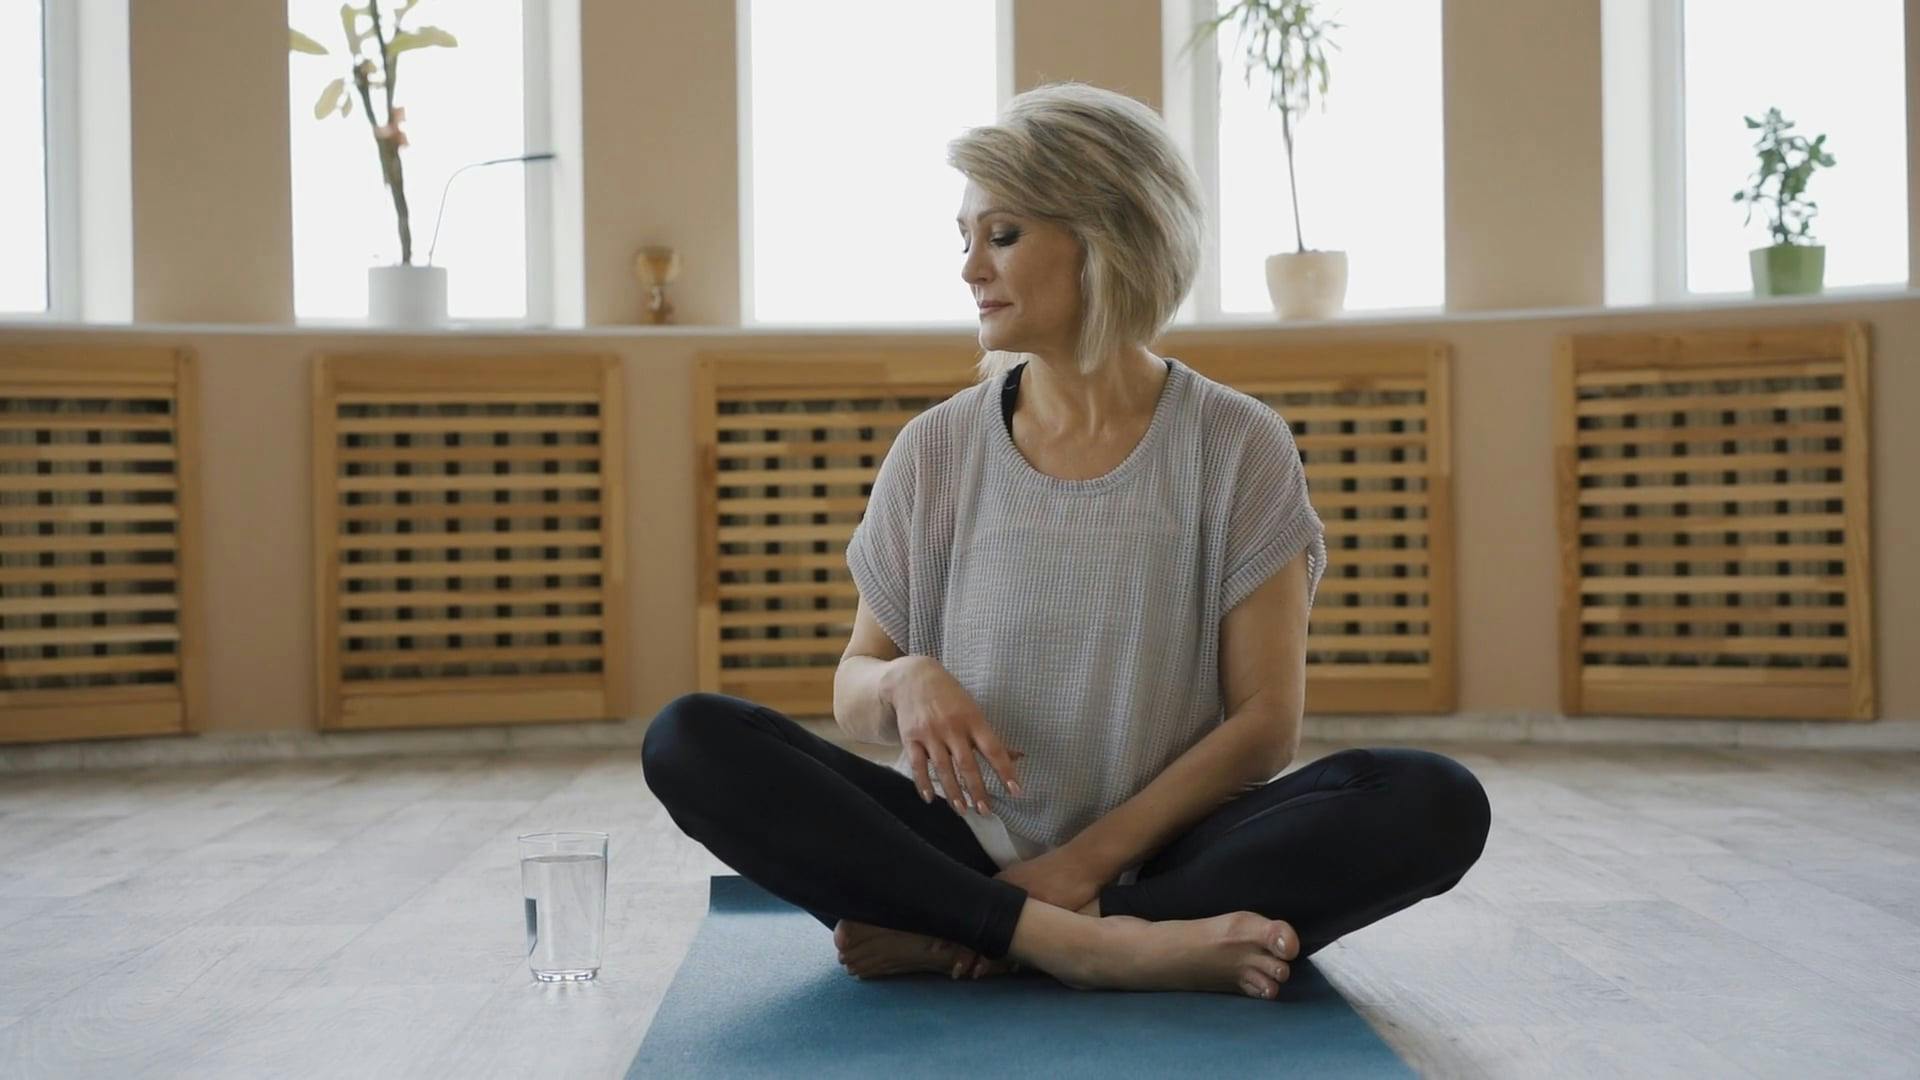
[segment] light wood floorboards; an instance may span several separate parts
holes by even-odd
[[[9,1076],[621,1076],[705,913],[708,874],[731,872],[676,829],[644,786],[636,750],[559,751],[0,776],[0,1073]],[[1449,744],[1441,748],[1481,776],[1495,811],[1487,854],[1458,887],[1331,945],[1315,959],[1402,1055],[1431,1076],[1920,1076],[1920,754]],[[539,986],[525,972],[515,834],[549,828],[606,829],[612,836],[605,970],[593,985]],[[1307,744],[1300,764],[1340,747]],[[969,1076],[1007,1075],[983,1061]],[[835,961],[823,928],[820,962]]]

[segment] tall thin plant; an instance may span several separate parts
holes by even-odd
[[[1751,222],[1754,205],[1769,201],[1773,203],[1772,221],[1769,226],[1775,245],[1813,244],[1808,232],[1812,218],[1817,214],[1817,204],[1803,196],[1814,169],[1833,166],[1836,160],[1824,150],[1826,135],[1819,135],[1810,142],[1803,136],[1784,134],[1796,125],[1785,119],[1777,107],[1771,107],[1762,120],[1742,116],[1748,129],[1762,131],[1754,146],[1760,164],[1750,180],[1751,188],[1735,191],[1732,201],[1747,204],[1747,215],[1743,225]],[[1769,181],[1777,181],[1771,195],[1764,190]]]
[[[394,105],[401,55],[411,50],[430,47],[452,48],[459,44],[452,34],[436,26],[425,26],[409,31],[400,24],[420,0],[403,0],[384,20],[379,0],[368,0],[364,6],[343,3],[338,12],[347,47],[350,72],[326,84],[313,108],[316,120],[332,114],[349,117],[357,96],[372,133],[382,177],[394,203],[401,252],[400,265],[410,265],[413,247],[401,151],[410,141],[400,125],[405,121],[405,107]],[[289,51],[318,55],[332,55],[313,38],[289,27]],[[372,92],[379,90],[386,117],[382,122]]]
[[[1270,103],[1279,111],[1286,152],[1297,248],[1302,254],[1310,250],[1304,243],[1294,162],[1296,121],[1318,99],[1323,110],[1330,79],[1325,48],[1340,48],[1326,35],[1344,25],[1317,15],[1315,0],[1238,0],[1214,18],[1200,22],[1182,53],[1190,52],[1203,41],[1212,42],[1221,24],[1238,21],[1246,85],[1252,88],[1256,71],[1267,75]]]

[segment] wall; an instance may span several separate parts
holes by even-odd
[[[134,0],[129,5],[133,283],[133,317],[136,322],[290,322],[294,314],[286,5],[227,0]]]

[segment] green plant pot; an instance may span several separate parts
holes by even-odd
[[[1823,288],[1825,246],[1783,244],[1750,250],[1750,264],[1755,296],[1767,296],[1820,293]]]

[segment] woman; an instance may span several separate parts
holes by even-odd
[[[1195,179],[1156,114],[1135,100],[1079,84],[1055,84],[1016,96],[999,120],[950,143],[950,162],[968,178],[961,209],[962,275],[980,308],[981,381],[906,423],[882,463],[846,557],[859,592],[852,636],[835,677],[834,716],[855,737],[903,746],[891,770],[820,739],[776,711],[731,696],[697,692],[674,700],[653,721],[642,752],[646,780],[678,825],[733,868],[832,927],[844,966],[860,978],[924,970],[979,977],[1031,965],[1076,988],[1213,990],[1273,999],[1293,963],[1349,932],[1454,886],[1483,851],[1491,810],[1478,780],[1451,758],[1415,749],[1349,749],[1282,776],[1300,740],[1308,613],[1328,556],[1290,428],[1268,405],[1147,350],[1193,284],[1203,218]]]

